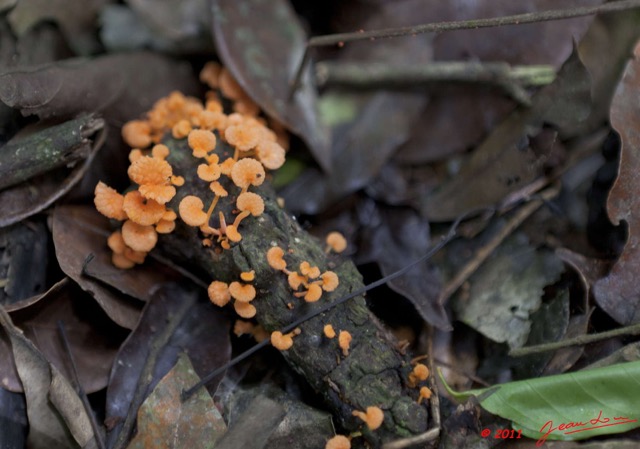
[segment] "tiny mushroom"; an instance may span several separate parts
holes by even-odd
[[[339,279],[336,273],[332,271],[327,271],[321,275],[321,279],[322,283],[321,282],[322,289],[328,292],[332,292],[338,287],[339,283]]]
[[[350,439],[343,435],[336,435],[328,440],[325,446],[325,449],[351,449]]]
[[[193,151],[193,156],[199,158],[206,157],[208,153],[215,149],[216,145],[216,137],[214,133],[208,130],[200,129],[194,129],[189,132],[187,141],[189,146]]]
[[[284,255],[284,250],[277,246],[275,246],[270,248],[267,252],[267,259],[269,266],[277,270],[281,271],[286,269],[287,264],[285,260],[283,259]]]
[[[231,297],[228,284],[224,282],[218,281],[212,281],[208,288],[208,294],[209,298],[212,303],[221,307],[225,306],[230,301]]]
[[[286,350],[290,349],[293,345],[293,337],[302,333],[298,327],[291,332],[283,335],[281,331],[276,331],[272,332],[271,337],[271,342],[273,346],[280,350]]]
[[[256,309],[251,303],[246,302],[234,301],[234,308],[237,314],[243,318],[247,319],[252,318],[256,315]]]
[[[429,370],[427,366],[423,364],[419,363],[415,365],[413,371],[409,375],[409,386],[413,388],[413,387],[417,386],[418,383],[427,379],[429,375]]]
[[[242,193],[246,192],[250,185],[257,186],[261,185],[264,181],[265,177],[265,172],[263,166],[256,159],[250,158],[243,158],[235,163],[231,169],[231,177],[235,185],[242,189]]]
[[[251,270],[247,272],[242,272],[240,275],[241,280],[245,281],[246,282],[250,282],[254,280],[255,278],[255,271],[253,270]]]
[[[123,209],[123,205],[124,197],[114,189],[108,186],[104,182],[99,182],[95,188],[94,195],[95,193],[94,202],[97,210],[103,215],[109,218],[115,219],[120,221],[125,220],[127,216]]]
[[[204,205],[201,199],[192,195],[187,195],[181,201],[178,208],[181,219],[188,225],[196,227],[205,224],[207,220],[207,214],[203,211]]]
[[[124,222],[122,229],[122,236],[125,243],[128,247],[136,251],[147,252],[154,248],[157,242],[157,233],[152,226],[144,226],[136,223],[131,220],[128,220]]]
[[[158,223],[162,218],[166,211],[165,206],[160,204],[154,200],[150,199],[146,200],[138,190],[128,192],[124,197],[123,208],[129,219],[143,226],[149,226]]]
[[[327,338],[331,339],[335,338],[336,334],[334,329],[332,325],[330,324],[326,324],[323,329],[324,334]]]
[[[345,357],[348,355],[349,351],[350,345],[352,338],[351,334],[347,331],[340,331],[338,339],[339,339],[339,346],[342,350]]]
[[[252,301],[256,296],[256,291],[254,286],[250,284],[245,284],[235,281],[229,285],[229,292],[232,297],[237,301],[247,303]]]
[[[352,415],[357,417],[364,421],[367,426],[370,430],[374,430],[378,429],[381,425],[384,419],[384,413],[379,407],[375,406],[370,406],[366,408],[366,412],[355,410],[352,413]]]
[[[277,142],[262,139],[256,147],[256,153],[260,161],[264,166],[266,168],[270,170],[275,170],[281,167],[285,161],[285,150]]]
[[[428,387],[424,386],[422,388],[421,386],[419,393],[418,404],[420,404],[421,403],[423,399],[427,400],[431,397],[432,393],[430,389]]]
[[[126,123],[122,129],[122,136],[124,141],[132,148],[146,148],[152,143],[151,136],[151,127],[148,122],[141,120],[134,120]]]
[[[341,233],[335,231],[328,234],[326,238],[326,245],[327,243],[326,253],[332,250],[337,253],[341,253],[345,250],[347,246],[347,242],[345,238]]]

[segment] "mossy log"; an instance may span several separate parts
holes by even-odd
[[[398,351],[395,342],[368,309],[364,297],[358,296],[300,325],[301,334],[295,337],[293,347],[281,353],[291,366],[323,397],[338,419],[340,426],[349,431],[361,430],[367,441],[377,448],[383,442],[420,434],[427,429],[428,414],[426,404],[417,405],[417,388],[409,388],[406,383],[411,367],[409,358]],[[283,328],[310,312],[363,287],[362,277],[350,259],[331,253],[327,254],[322,243],[302,229],[295,219],[277,204],[275,193],[266,181],[262,186],[250,188],[265,199],[265,211],[260,217],[248,217],[240,225],[241,241],[225,251],[215,244],[211,247],[203,247],[200,231],[178,220],[175,232],[160,237],[159,246],[162,253],[181,265],[189,267],[211,281],[238,282],[240,272],[254,270],[257,295],[252,303],[257,309],[257,321],[269,332]],[[332,270],[339,276],[340,286],[331,293],[324,292],[319,302],[307,303],[301,298],[295,297],[285,274],[270,267],[266,258],[267,250],[276,245],[284,249],[289,269],[295,270],[302,261],[318,266],[321,271]],[[172,150],[169,159],[175,174],[183,176],[186,182],[168,206],[176,210],[181,199],[187,195],[197,195],[207,205],[214,196],[207,183],[196,176],[197,160],[192,156],[185,139],[179,140],[168,139],[164,143]],[[233,221],[235,204],[239,189],[223,176],[220,180],[230,194],[220,202],[210,223],[216,227],[218,211],[223,211],[228,221]],[[380,407],[386,415],[382,427],[374,431],[367,429],[359,419],[352,416],[353,410],[363,410],[372,405]],[[329,339],[323,335],[323,326],[329,322],[337,332],[345,329],[353,336],[348,355],[344,356],[336,338]],[[219,138],[217,152],[222,162],[234,152]]]

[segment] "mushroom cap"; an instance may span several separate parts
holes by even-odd
[[[165,206],[160,204],[152,199],[146,200],[138,190],[134,190],[127,193],[124,198],[123,205],[123,209],[131,221],[144,226],[149,226],[158,223],[162,218],[166,211]]]
[[[221,106],[219,106],[221,110],[212,110],[208,108],[213,107],[209,105],[215,104],[219,105],[219,102],[215,102],[207,101],[207,110],[201,112],[197,120],[201,129],[208,130],[213,130],[218,129],[225,128],[226,122],[226,115],[222,113]]]
[[[124,254],[120,254],[114,253],[112,255],[112,264],[116,267],[120,269],[129,269],[135,266],[135,262],[126,257]]]
[[[181,218],[187,225],[197,227],[203,225],[207,220],[207,214],[203,211],[204,205],[201,199],[192,195],[188,195],[182,199],[179,205],[179,214]]]
[[[284,255],[284,250],[277,246],[270,248],[267,252],[267,259],[269,266],[277,270],[285,270],[287,265],[285,260],[283,259]]]
[[[233,166],[236,164],[236,160],[231,157],[230,157],[220,164],[220,165],[222,173],[223,174],[230,177]]]
[[[244,302],[236,301],[234,304],[234,308],[237,314],[243,318],[247,319],[252,318],[256,315],[256,308],[252,304]]]
[[[352,412],[353,416],[355,416],[363,420],[369,428],[370,430],[374,430],[378,429],[381,425],[384,419],[384,413],[379,407],[375,406],[368,406],[365,413],[357,410]]]
[[[240,275],[241,280],[245,281],[246,282],[250,282],[254,280],[255,278],[255,272],[256,271],[252,270],[247,272],[242,272]]]
[[[351,449],[350,440],[346,436],[340,435],[336,435],[328,440],[325,446],[325,449]]]
[[[173,125],[172,130],[172,136],[177,139],[187,137],[192,130],[192,126],[189,120],[182,119]]]
[[[271,335],[271,344],[276,348],[280,350],[286,350],[290,349],[293,345],[293,337],[289,334],[284,335],[279,331],[274,331]]]
[[[304,299],[307,302],[314,302],[318,301],[321,297],[322,293],[322,288],[317,284],[310,284],[307,293],[305,294]]]
[[[218,82],[218,86],[222,92],[223,95],[231,99],[238,99],[246,95],[243,89],[237,82],[228,69],[222,67],[219,73]]]
[[[326,242],[333,251],[337,253],[343,252],[347,246],[347,242],[345,238],[341,233],[335,231],[328,234],[326,238]]]
[[[339,279],[336,273],[332,271],[327,271],[321,275],[322,283],[322,289],[328,292],[332,292],[338,287],[339,283]]]
[[[216,180],[220,178],[221,174],[221,170],[219,165],[214,163],[215,164],[200,164],[197,169],[197,174],[199,178],[205,181],[211,182]]]
[[[346,356],[350,347],[350,344],[352,340],[352,338],[351,334],[347,331],[340,331],[338,339],[339,343],[339,347],[343,350],[343,354]]]
[[[226,305],[231,299],[228,284],[224,282],[218,281],[212,281],[208,287],[208,295],[211,302],[216,305],[222,307]]]
[[[128,259],[132,261],[137,264],[143,264],[145,260],[147,253],[148,252],[134,251],[133,249],[126,247],[123,255]]]
[[[431,397],[432,393],[430,389],[428,387],[424,386],[420,388],[419,393],[420,398],[428,399]]]
[[[427,366],[423,364],[419,363],[417,364],[416,364],[412,372],[416,379],[423,381],[427,379],[429,375],[429,370]]]
[[[128,177],[134,182],[140,185],[150,184],[151,185],[168,185],[171,177],[173,173],[171,165],[167,161],[147,156],[144,156],[133,161],[128,170]]]
[[[154,226],[146,226],[138,224],[131,220],[128,220],[124,222],[122,229],[122,236],[126,245],[130,248],[136,251],[147,252],[151,251],[155,246],[157,242],[157,233],[153,227]]]
[[[125,220],[127,216],[123,208],[124,197],[114,189],[108,186],[104,182],[99,182],[96,186],[94,192],[95,196],[94,201],[97,210],[103,215],[109,218],[115,219],[120,221]]]
[[[247,303],[252,301],[256,296],[256,291],[254,286],[250,284],[245,284],[235,281],[229,285],[229,292],[232,297],[237,301]]]
[[[225,197],[229,194],[228,193],[224,187],[217,181],[213,181],[215,182],[211,182],[209,186],[211,191],[217,196],[221,197]]]
[[[231,242],[238,242],[242,240],[242,236],[238,231],[236,226],[232,224],[226,226],[225,234]]]
[[[217,89],[219,85],[218,80],[222,67],[219,63],[211,61],[205,64],[200,72],[199,77],[200,81],[207,84],[211,89]]]
[[[155,228],[157,233],[162,234],[168,234],[172,232],[175,228],[176,225],[174,220],[168,220],[162,219],[156,224]]]
[[[252,192],[244,192],[239,195],[236,202],[236,207],[241,211],[246,211],[250,212],[252,216],[257,216],[261,215],[264,211],[264,200],[259,195]]]
[[[123,139],[131,148],[147,148],[152,142],[150,135],[151,133],[151,126],[147,121],[139,120],[128,121],[123,127],[121,132]]]
[[[126,245],[123,239],[120,230],[114,232],[108,237],[107,242],[108,247],[116,254],[123,254],[125,250]]]
[[[193,151],[195,157],[204,157],[216,147],[216,137],[214,133],[205,129],[195,129],[188,133],[188,145]]]
[[[152,149],[152,153],[151,153],[153,158],[161,159],[165,159],[169,156],[170,152],[169,148],[166,145],[162,144],[156,144]]]
[[[320,275],[320,271],[318,267],[317,266],[313,266],[313,268],[307,261],[303,261],[299,266],[301,274],[307,276],[312,279],[318,278]]]
[[[290,286],[293,290],[297,290],[300,286],[306,283],[306,278],[296,272],[291,272],[288,276],[288,282]]]
[[[263,166],[256,159],[250,158],[243,158],[234,164],[231,170],[231,177],[235,185],[241,188],[248,188],[250,185],[257,186],[261,185],[265,179],[265,172]]]
[[[166,204],[168,202],[172,200],[176,193],[176,188],[172,185],[164,185],[144,184],[139,187],[138,191],[142,194],[143,197],[148,199],[153,200],[162,205]]]
[[[254,330],[255,326],[252,322],[248,321],[240,320],[236,320],[234,324],[233,331],[234,334],[239,337],[239,336],[247,334],[252,334]]]
[[[260,133],[257,127],[248,125],[244,123],[238,123],[240,124],[231,125],[226,127],[224,133],[225,140],[236,148],[241,151],[248,151],[256,147],[260,140]]]
[[[256,151],[258,158],[265,168],[271,170],[275,170],[281,167],[285,161],[285,151],[283,147],[276,142],[264,139],[256,145]]]
[[[336,334],[334,329],[332,325],[330,324],[326,324],[323,329],[324,335],[328,338],[333,339],[331,338],[335,338]]]

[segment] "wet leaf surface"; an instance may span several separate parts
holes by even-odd
[[[520,347],[525,343],[531,329],[531,314],[540,308],[542,291],[545,286],[553,283],[562,271],[562,264],[551,252],[540,250],[536,251],[531,247],[523,234],[514,234],[505,240],[492,255],[469,279],[470,285],[469,290],[458,295],[455,300],[454,307],[457,318],[492,340],[498,342],[506,342],[511,348]]]
[[[182,403],[180,396],[183,390],[197,383],[200,379],[195,373],[187,355],[180,353],[174,366],[158,383],[154,389],[144,402],[138,411],[137,434],[128,446],[129,449],[155,448],[162,449],[192,447],[213,449],[217,442],[226,430],[226,425],[213,400],[206,389],[202,389],[187,401]]]
[[[106,420],[116,424],[108,436],[113,442],[130,407],[137,405],[131,403],[144,365],[153,347],[157,345],[159,336],[176,314],[185,300],[193,303],[166,345],[161,348],[151,378],[147,393],[151,391],[176,362],[179,353],[184,352],[188,355],[198,376],[202,377],[227,362],[230,357],[229,322],[221,312],[208,301],[195,301],[194,293],[173,284],[160,289],[147,304],[137,326],[120,349],[112,370],[107,391]],[[210,392],[215,392],[221,376],[207,385]]]
[[[542,160],[534,155],[528,145],[527,136],[536,135],[543,123],[551,123],[560,128],[573,126],[588,117],[590,109],[590,89],[589,74],[580,60],[576,50],[562,67],[553,83],[540,90],[532,99],[532,106],[526,109],[518,108],[493,131],[463,164],[454,177],[444,183],[423,201],[423,211],[432,221],[444,221],[453,220],[464,212],[496,204],[509,194],[523,187],[542,174]]]
[[[51,365],[32,343],[14,326],[6,312],[0,308],[0,324],[10,339],[14,357],[18,372],[25,391],[29,424],[29,431],[26,444],[33,449],[52,449],[74,447],[78,444],[82,447],[91,443],[94,438],[89,419],[84,410],[80,399],[66,379],[55,367]]]
[[[317,96],[308,69],[300,87],[291,102],[287,101],[290,83],[303,56],[307,38],[299,21],[289,3],[283,0],[268,1],[260,0],[216,0],[212,2],[213,12],[213,34],[220,58],[249,95],[266,113],[284,123],[291,131],[304,139],[318,163],[327,171],[332,167],[328,133],[319,121],[316,108]]]
[[[46,225],[41,221],[32,221],[19,224],[0,230],[0,277],[2,284],[0,291],[0,304],[7,310],[16,310],[30,303],[29,298],[43,292],[46,286],[46,263],[42,263],[48,260],[48,236]]]
[[[640,142],[636,129],[639,113],[640,59],[640,47],[636,46],[633,58],[626,67],[623,78],[618,86],[611,107],[611,122],[613,127],[620,135],[622,145],[618,175],[607,200],[607,209],[609,217],[615,225],[624,220],[628,227],[628,239],[622,253],[608,275],[594,284],[594,296],[599,306],[620,324],[628,324],[640,321],[640,294],[638,293],[636,273],[640,272],[640,253],[638,246],[640,218],[637,192],[640,187],[640,180],[637,175],[640,165],[640,157],[636,150]]]
[[[84,275],[84,267],[86,262],[91,260],[91,255],[102,254],[102,259],[110,259],[106,245],[106,238],[108,234],[107,220],[89,207],[81,206],[64,206],[54,210],[52,229],[53,239],[59,264],[63,271],[94,298],[112,320],[119,325],[128,329],[134,329],[140,314],[141,304],[105,285]],[[140,290],[137,283],[128,282],[130,286],[147,298],[150,293],[148,284]],[[97,240],[103,242],[102,251],[96,244]],[[136,275],[128,274],[122,274],[130,278]]]

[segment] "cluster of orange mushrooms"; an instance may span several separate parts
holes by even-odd
[[[199,78],[210,87],[205,102],[174,92],[156,102],[144,119],[130,121],[122,128],[122,138],[130,146],[128,175],[133,186],[124,195],[100,181],[96,186],[94,202],[98,211],[110,219],[122,222],[122,226],[109,236],[107,243],[112,252],[112,262],[117,267],[127,269],[143,263],[147,255],[157,244],[159,235],[173,232],[178,215],[186,225],[199,228],[204,246],[218,245],[221,251],[227,250],[242,240],[242,221],[262,215],[265,208],[264,199],[255,191],[265,180],[267,170],[276,170],[284,164],[288,141],[283,128],[274,122],[269,128],[260,116],[260,109],[241,88],[228,71],[216,63],[207,63]],[[274,245],[265,256],[270,267],[285,274],[294,298],[300,298],[307,302],[318,302],[324,293],[334,291],[339,285],[338,274],[328,270],[323,272],[309,261],[300,262],[297,270],[289,270],[284,249]],[[168,161],[170,149],[161,142],[169,131],[174,139],[186,139],[193,156],[199,162],[196,175],[199,180],[209,184],[210,199],[187,194],[180,201],[177,212],[166,206],[185,183],[184,177],[174,173],[174,169]],[[233,307],[240,318],[251,319],[257,314],[252,302],[256,297],[255,272],[241,272],[237,280],[229,283],[213,280],[208,287],[208,296],[213,304],[223,307],[233,301]],[[379,407],[371,406],[364,411],[354,411],[353,415],[363,421],[372,431],[381,426],[385,415]],[[282,351],[290,349],[300,328],[286,334],[276,331],[270,334],[271,345]],[[238,320],[234,328],[235,334],[252,333],[256,339],[270,338],[264,330],[248,321]],[[348,244],[341,234],[332,231],[326,238],[326,252],[341,253]],[[417,364],[409,377],[408,384],[414,387],[429,376],[425,365]],[[352,336],[347,330],[341,330],[338,335],[338,345],[344,357],[348,356]],[[232,218],[221,212],[214,213],[220,199],[230,197],[235,204]],[[327,449],[350,448],[350,438],[338,434],[325,445]],[[235,151],[223,161],[215,151],[220,139]],[[330,340],[337,336],[332,324],[325,324],[324,336]],[[225,115],[219,93],[232,105],[234,112]],[[236,191],[228,191],[221,182],[222,177],[230,179]],[[419,402],[431,394],[424,386],[420,392]]]

